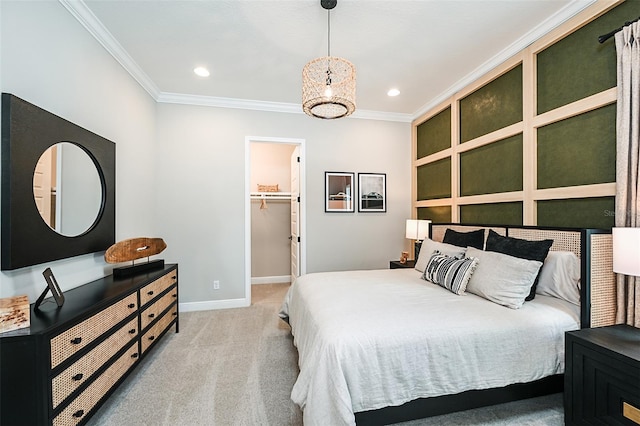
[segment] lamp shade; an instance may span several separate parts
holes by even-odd
[[[407,239],[419,240],[423,240],[428,237],[429,233],[429,226],[432,221],[426,220],[407,219],[406,222],[406,230],[405,235]]]
[[[303,111],[307,114],[318,118],[329,119],[335,119],[350,115],[355,111],[356,81],[356,73],[354,65],[346,59],[328,56],[318,58],[311,61],[304,66],[302,76],[303,81],[302,100]]]
[[[640,276],[640,228],[620,228],[612,228],[613,238],[613,271],[617,273],[634,276]]]

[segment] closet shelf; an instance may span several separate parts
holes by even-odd
[[[249,197],[253,199],[282,200],[291,200],[291,192],[251,192]]]

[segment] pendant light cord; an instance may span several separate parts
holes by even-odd
[[[331,32],[330,19],[330,9],[327,10],[328,14],[328,55],[326,56],[330,57],[330,36]]]

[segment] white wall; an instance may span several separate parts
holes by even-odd
[[[163,196],[158,199],[158,229],[168,243],[167,256],[181,264],[181,298],[183,302],[244,299],[244,210],[245,136],[306,139],[306,188],[301,195],[306,198],[307,214],[306,223],[307,237],[307,272],[354,269],[388,268],[388,260],[399,258],[401,251],[405,249],[404,224],[410,213],[410,125],[406,123],[353,119],[326,121],[311,118],[302,114],[290,114],[182,105],[160,104],[158,108],[157,130],[158,140],[157,152],[158,188],[162,188]],[[387,173],[388,213],[324,213],[324,171],[342,171]],[[220,290],[213,290],[213,280],[220,280]]]
[[[116,240],[138,236],[160,236],[169,246],[162,255],[166,262],[180,262],[181,302],[200,302],[241,299],[245,297],[244,216],[245,136],[261,136],[284,138],[306,139],[306,171],[307,223],[307,272],[364,268],[387,268],[389,259],[396,259],[407,246],[404,237],[404,220],[410,215],[410,124],[348,118],[336,121],[317,120],[303,115],[156,103],[58,2],[0,1],[1,43],[0,88],[79,125],[116,143]],[[387,172],[387,213],[361,213],[341,214],[324,212],[324,171]],[[0,297],[26,293],[33,302],[45,285],[41,273],[48,266],[52,268],[63,291],[109,273],[110,267],[104,263],[103,252],[16,270],[0,272]],[[221,290],[212,290],[213,279],[221,280]]]
[[[154,217],[150,212],[156,189],[153,159],[154,141],[155,102],[137,83],[70,14],[59,2],[0,1],[0,85],[2,92],[11,93],[68,120],[116,143],[116,239],[155,234]],[[109,273],[110,267],[103,261],[103,252],[0,273],[0,297],[6,297],[18,294],[27,294],[32,302],[46,286],[41,272],[47,267],[51,267],[62,289],[66,290]]]

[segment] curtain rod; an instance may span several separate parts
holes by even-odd
[[[634,20],[625,22],[626,23],[622,26],[604,35],[599,36],[598,39],[599,43],[603,43],[608,39],[613,36],[618,32],[622,30],[624,27],[628,26],[637,21],[640,20],[640,17]]]

